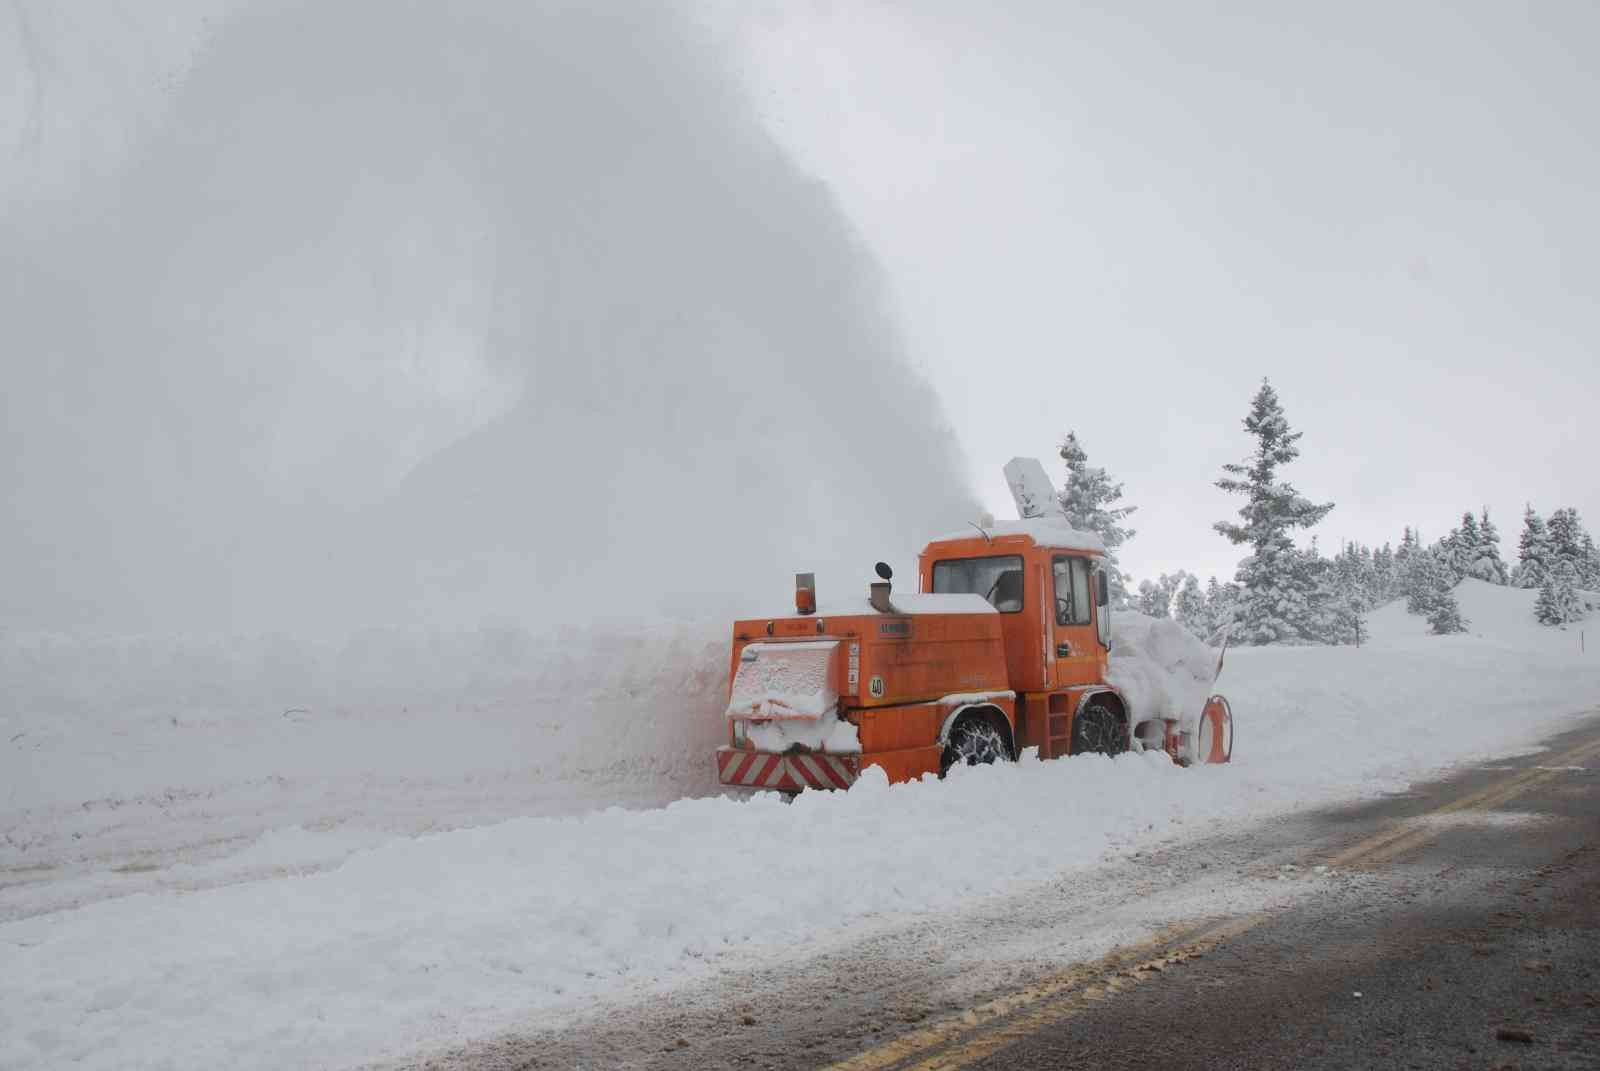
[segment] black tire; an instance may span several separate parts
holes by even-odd
[[[1013,757],[1005,733],[988,719],[978,716],[960,718],[950,731],[941,759],[941,777],[954,765],[981,765],[1004,761],[1011,761]]]
[[[1075,755],[1093,753],[1115,755],[1128,751],[1130,746],[1127,722],[1117,711],[1100,701],[1090,701],[1073,720],[1070,754]]]

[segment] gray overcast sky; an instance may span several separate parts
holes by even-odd
[[[1592,45],[1600,36],[1600,4],[1230,4],[1222,15],[1195,6],[926,3],[779,5],[741,23],[751,79],[778,135],[830,184],[885,263],[912,346],[941,393],[985,499],[1003,517],[1012,512],[998,468],[1012,454],[1039,454],[1059,480],[1055,441],[1075,427],[1093,459],[1124,480],[1140,531],[1123,562],[1138,577],[1178,567],[1228,575],[1240,554],[1209,529],[1238,505],[1209,484],[1249,447],[1239,423],[1260,377],[1271,375],[1305,451],[1287,475],[1310,497],[1339,503],[1317,532],[1329,550],[1345,537],[1380,543],[1411,522],[1435,539],[1466,509],[1488,504],[1513,557],[1522,507],[1578,506],[1592,528],[1600,521],[1595,420],[1600,403],[1600,87]]]

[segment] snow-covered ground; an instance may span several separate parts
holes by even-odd
[[[162,650],[11,637],[3,670],[18,685],[4,719],[4,924],[0,926],[0,1066],[343,1066],[415,1051],[579,1011],[774,957],[800,955],[859,932],[1100,865],[1159,842],[1170,844],[1301,807],[1389,791],[1450,765],[1524,748],[1600,702],[1600,650],[1580,651],[1580,627],[1545,629],[1531,622],[1532,594],[1467,581],[1457,593],[1472,633],[1439,639],[1396,604],[1370,615],[1367,647],[1232,650],[1221,682],[1238,719],[1234,764],[1180,771],[1157,754],[963,770],[946,782],[889,787],[870,775],[847,794],[804,794],[791,806],[769,799],[685,798],[661,807],[584,809],[622,787],[633,802],[706,790],[726,668],[720,628],[573,633],[538,642],[517,632],[410,645],[371,639],[384,658],[319,660],[296,648]],[[172,698],[163,679],[236,683]],[[318,665],[303,693],[282,685]]]

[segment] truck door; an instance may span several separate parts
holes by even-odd
[[[1090,564],[1086,557],[1058,555],[1052,558],[1053,604],[1053,637],[1057,688],[1098,682],[1100,653],[1091,607],[1094,597]]]

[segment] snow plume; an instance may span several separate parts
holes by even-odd
[[[0,553],[8,563],[0,625],[337,630],[363,624],[573,620],[724,612],[736,600],[782,597],[795,570],[820,571],[824,594],[860,584],[872,560],[913,552],[922,533],[961,525],[976,510],[936,400],[903,354],[875,268],[826,191],[773,146],[720,53],[679,12],[629,4],[192,3],[154,18],[83,5],[67,18],[47,4],[18,0],[10,52],[23,87],[0,117],[0,215],[0,325],[4,323]]]

